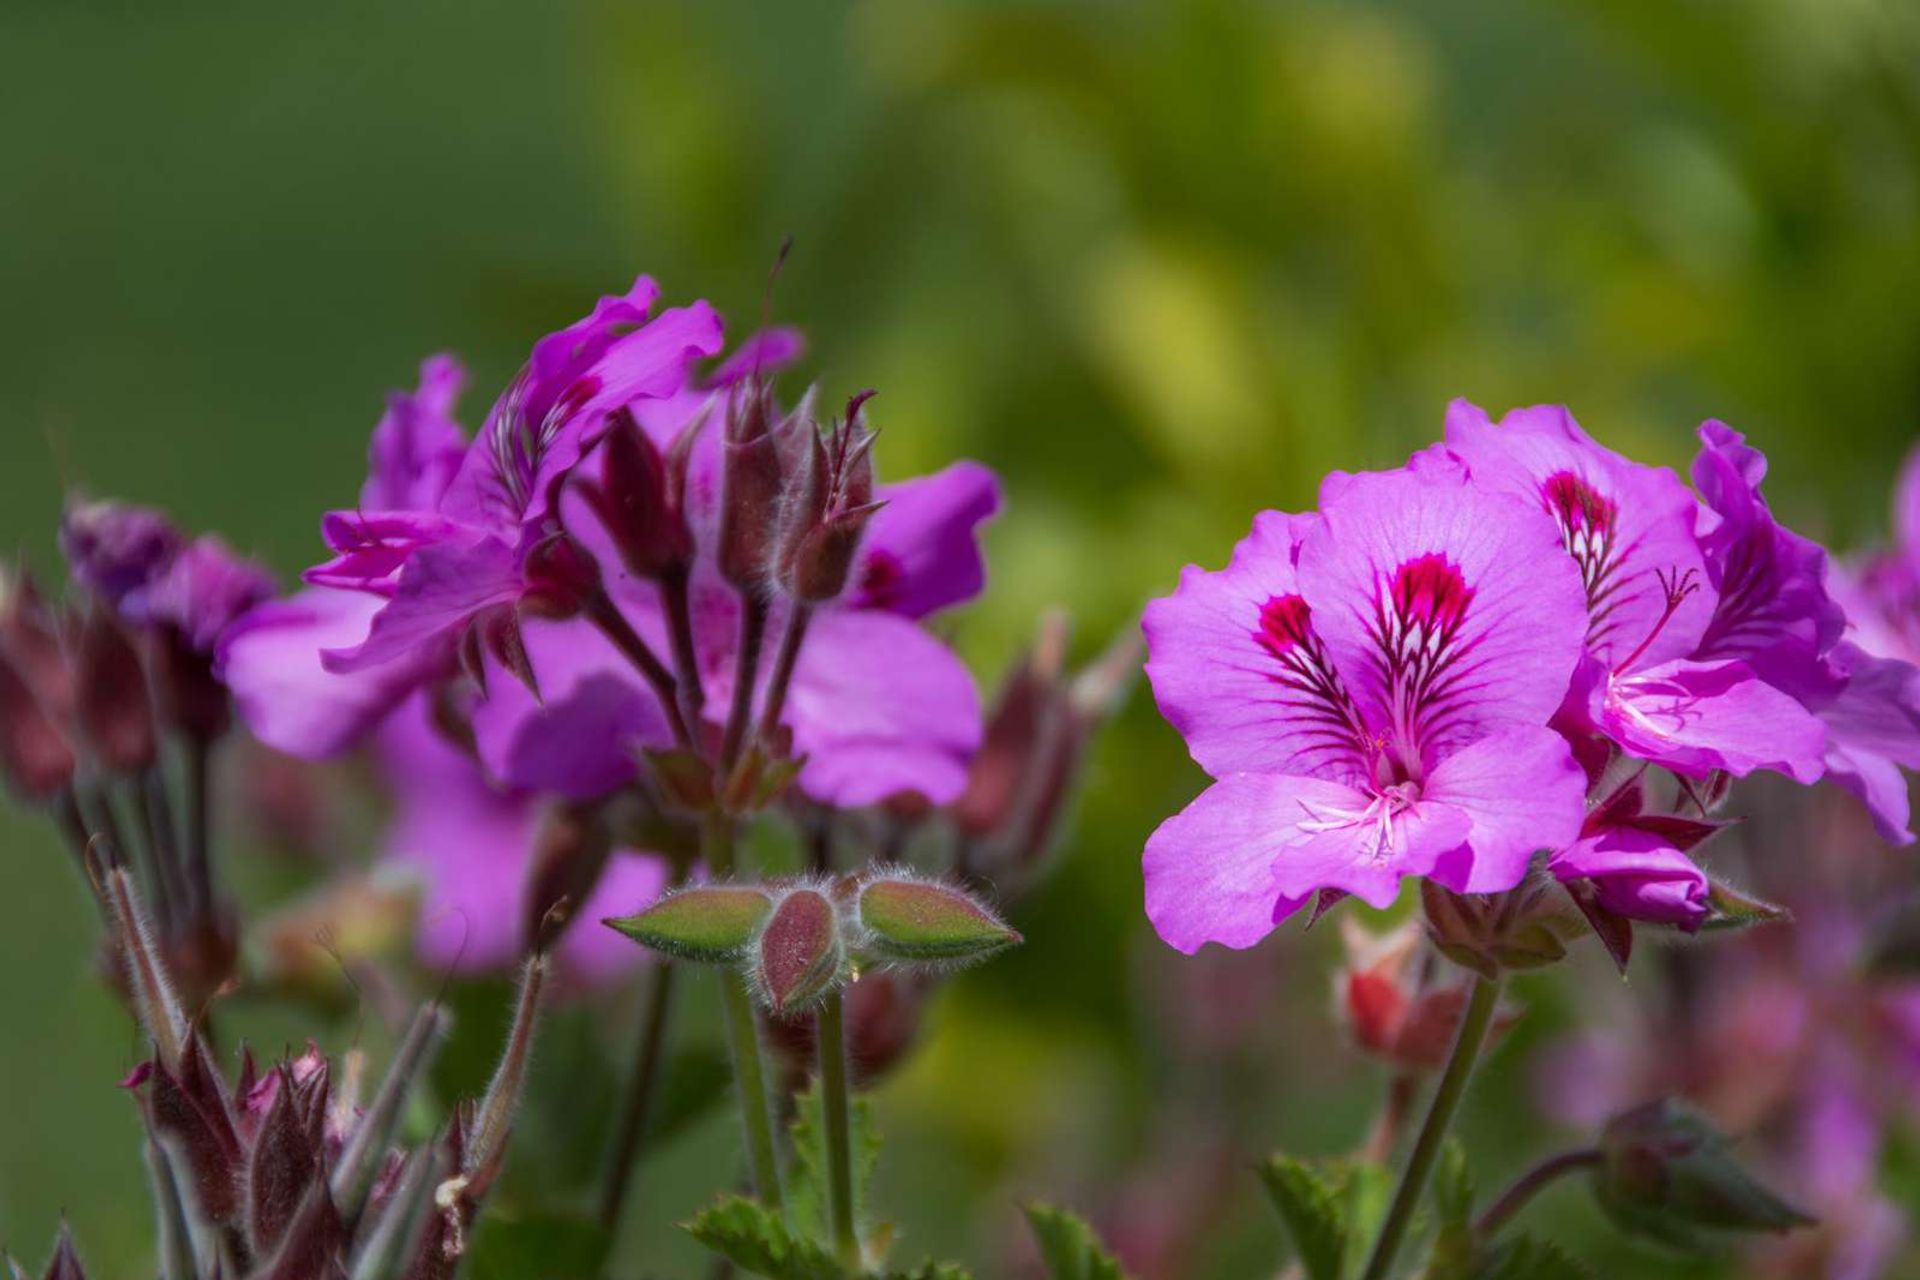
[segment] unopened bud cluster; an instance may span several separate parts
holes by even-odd
[[[603,922],[645,947],[677,959],[742,968],[763,1005],[779,1017],[799,1013],[851,981],[863,967],[879,965],[912,969],[939,969],[979,961],[1019,943],[1022,937],[973,896],[956,887],[915,877],[884,873],[825,882],[698,886],[667,895],[644,912]]]
[[[1673,1099],[1663,1099],[1618,1115],[1607,1124],[1601,1136],[1593,1186],[1598,1203],[1618,1227],[1677,1249],[1698,1250],[1714,1233],[1781,1231],[1812,1224],[1815,1220],[1773,1192],[1736,1160],[1732,1141],[1695,1110]]]

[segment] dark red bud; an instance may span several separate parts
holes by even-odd
[[[735,398],[727,423],[718,554],[720,571],[729,583],[745,593],[762,591],[773,567],[781,508],[784,469],[770,383],[758,381]]]
[[[528,552],[524,568],[526,587],[520,602],[520,611],[535,617],[562,619],[576,616],[601,589],[601,575],[598,563],[582,544],[565,532],[556,532],[543,539]]]
[[[43,1280],[86,1280],[86,1275],[73,1243],[69,1227],[63,1222],[54,1252],[43,1275]]]
[[[65,736],[47,714],[20,672],[0,654],[0,767],[10,785],[28,801],[46,802],[69,786],[76,766],[74,753]]]
[[[173,625],[157,627],[149,638],[148,651],[158,712],[163,722],[199,742],[212,742],[223,736],[231,726],[231,703],[226,689],[214,675],[212,656],[195,648],[185,633]]]
[[[1068,622],[1063,614],[1051,613],[1043,622],[1040,637],[1031,653],[1013,669],[1001,687],[986,725],[982,743],[971,764],[967,789],[953,805],[952,813],[963,834],[976,838],[988,836],[1012,823],[1020,800],[1035,775],[1034,765],[1051,737],[1059,732],[1065,709],[1064,691],[1059,682],[1068,636]]]
[[[70,723],[74,716],[75,700],[73,673],[61,637],[61,618],[45,604],[34,581],[24,574],[16,578],[0,572],[0,649],[16,666],[50,718],[57,723]]]
[[[758,941],[754,971],[760,991],[773,1013],[785,1015],[807,1007],[841,979],[844,961],[838,913],[832,902],[818,890],[803,888],[791,891],[777,904]]]
[[[79,726],[89,748],[107,770],[124,774],[137,774],[152,766],[157,756],[156,731],[146,676],[138,652],[116,619],[104,606],[91,609],[82,624],[78,644],[76,697]]]
[[[610,537],[627,568],[638,577],[657,578],[686,567],[693,554],[692,536],[686,522],[682,502],[687,454],[676,443],[674,460],[665,459],[628,410],[614,413],[609,431],[600,447],[601,466],[597,479],[576,481],[574,485]],[[691,431],[681,437],[691,443]]]
[[[310,1123],[311,1117],[302,1114],[301,1096],[290,1070],[284,1065],[276,1068],[277,1087],[253,1144],[248,1166],[246,1196],[247,1227],[256,1252],[265,1258],[276,1251],[320,1172],[318,1134]]]

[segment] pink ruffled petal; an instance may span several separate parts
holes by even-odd
[[[846,604],[850,607],[888,610],[910,618],[919,618],[977,596],[985,582],[985,568],[979,541],[979,527],[999,510],[1002,500],[998,480],[991,470],[975,462],[959,462],[930,475],[880,487],[875,496],[887,504],[871,519],[861,546]]]
[[[1744,662],[1674,662],[1596,683],[1589,712],[1604,732],[1631,755],[1696,778],[1717,770],[1741,777],[1761,768],[1784,773],[1805,784],[1815,781],[1824,773],[1825,730],[1817,718],[1793,698],[1762,681]]]

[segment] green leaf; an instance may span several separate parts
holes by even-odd
[[[500,1210],[483,1216],[471,1253],[473,1280],[522,1280],[537,1275],[543,1280],[596,1280],[605,1264],[612,1241],[604,1229],[590,1219],[557,1213],[508,1216]]]
[[[1554,1244],[1526,1234],[1512,1234],[1490,1247],[1478,1268],[1470,1273],[1472,1280],[1591,1280],[1591,1272]]]
[[[1349,1236],[1346,1207],[1347,1179],[1291,1157],[1276,1155],[1263,1164],[1260,1172],[1267,1189],[1287,1227],[1302,1266],[1310,1280],[1341,1280]]]
[[[723,964],[735,961],[746,952],[772,908],[772,898],[765,892],[752,886],[708,885],[671,892],[646,910],[631,916],[606,919],[603,923],[649,949],[693,962]]]
[[[1025,1213],[1036,1236],[1051,1280],[1125,1280],[1125,1274],[1117,1261],[1100,1243],[1092,1228],[1083,1220],[1070,1212],[1048,1205],[1036,1203],[1025,1206]]]
[[[847,1280],[845,1271],[831,1253],[812,1240],[793,1236],[779,1215],[755,1201],[731,1195],[709,1207],[683,1226],[696,1240],[744,1270],[777,1280]]]
[[[817,1080],[795,1099],[795,1117],[789,1130],[794,1157],[785,1186],[787,1211],[796,1228],[817,1239],[831,1239],[828,1220],[828,1169],[823,1104]],[[862,1097],[854,1097],[849,1113],[855,1223],[862,1226],[864,1245],[874,1243],[865,1237],[869,1193],[882,1146],[877,1128],[873,1125],[870,1102]]]
[[[1451,1137],[1443,1147],[1434,1172],[1432,1196],[1436,1227],[1428,1273],[1429,1280],[1474,1275],[1473,1265],[1479,1252],[1472,1221],[1475,1188],[1463,1148]]]

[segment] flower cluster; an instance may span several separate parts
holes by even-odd
[[[1499,422],[1462,401],[1449,408],[1444,439],[1392,472],[1329,476],[1313,514],[1262,513],[1224,571],[1187,570],[1176,593],[1147,610],[1148,672],[1162,709],[1215,783],[1146,844],[1147,913],[1176,948],[1252,945],[1316,894],[1351,895],[1383,908],[1410,875],[1449,895],[1494,895],[1520,886],[1541,858],[1622,961],[1633,920],[1697,929],[1733,898],[1693,860],[1730,779],[1767,769],[1807,784],[1827,775],[1861,797],[1887,832],[1909,839],[1902,765],[1920,760],[1920,676],[1901,659],[1875,655],[1851,640],[1822,549],[1776,522],[1761,492],[1766,460],[1721,422],[1702,425],[1691,490],[1670,472],[1633,462],[1591,439],[1561,407],[1518,409]],[[1520,938],[1464,938],[1466,949],[1511,946],[1544,960],[1559,954],[1550,924]],[[1449,907],[1471,934],[1479,907]]]

